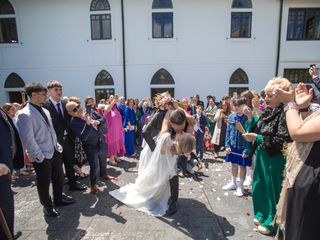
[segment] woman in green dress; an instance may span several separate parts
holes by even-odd
[[[254,142],[253,147],[256,156],[252,188],[252,196],[254,211],[254,224],[258,226],[258,231],[262,234],[267,235],[275,233],[277,229],[273,222],[276,212],[276,206],[278,202],[281,190],[281,185],[283,178],[282,174],[285,166],[285,159],[282,152],[283,147],[285,143],[291,141],[288,131],[285,118],[285,114],[283,110],[283,104],[277,99],[273,93],[276,88],[287,90],[289,89],[290,83],[287,79],[281,78],[274,78],[269,81],[265,88],[266,96],[265,100],[267,105],[267,107],[261,116],[256,126],[255,132],[243,134],[244,138],[250,142]]]

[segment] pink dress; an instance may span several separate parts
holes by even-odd
[[[108,147],[107,152],[107,157],[114,156],[123,156],[126,151],[125,149],[124,140],[124,131],[122,125],[122,118],[120,113],[116,105],[114,105],[111,110],[107,113],[104,114],[104,118],[106,119],[108,130],[105,136],[106,143]]]

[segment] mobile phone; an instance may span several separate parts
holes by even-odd
[[[91,115],[91,110],[93,109],[89,106],[86,106],[86,113],[90,115]]]

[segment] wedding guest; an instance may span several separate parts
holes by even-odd
[[[81,168],[87,159],[87,157],[83,148],[81,140],[76,136],[74,141],[75,149],[75,159],[73,167],[75,171],[76,174],[81,178],[86,178],[87,176],[87,174],[83,172]],[[71,96],[69,99],[70,102],[75,102],[80,105],[81,105],[81,102],[79,98],[77,97]],[[84,119],[84,116],[83,117]]]
[[[204,136],[205,128],[207,125],[206,117],[204,116],[203,111],[203,107],[200,105],[198,105],[197,108],[197,114],[194,116],[195,120],[195,127],[194,129],[196,141],[196,154],[200,161],[202,162],[203,160],[203,152],[204,146],[203,144],[204,140]]]
[[[282,185],[282,190],[277,208],[277,215],[276,222],[284,232],[284,239],[296,240],[304,239],[317,240],[319,235],[318,226],[318,220],[320,213],[320,208],[319,204],[320,196],[320,164],[319,160],[320,144],[320,111],[313,112],[310,108],[312,100],[314,96],[314,89],[309,90],[304,83],[300,83],[294,90],[285,91],[281,89],[276,89],[275,94],[278,99],[285,104],[284,107],[286,121],[290,135],[294,141],[292,145],[287,148],[286,155],[286,163],[285,176]]]
[[[231,190],[236,190],[235,195],[242,198],[244,189],[243,186],[246,174],[246,167],[251,165],[251,160],[248,156],[250,151],[248,142],[244,139],[236,124],[241,124],[242,128],[246,124],[247,120],[247,116],[243,112],[245,105],[246,107],[247,99],[244,97],[237,97],[233,99],[233,104],[235,109],[235,113],[232,113],[228,118],[225,146],[227,155],[226,157],[226,161],[232,163],[232,177],[230,182],[222,188],[224,191]],[[240,169],[240,180],[238,184],[236,180],[237,178],[239,167]]]
[[[265,88],[265,99],[267,107],[261,116],[253,132],[242,134],[247,141],[254,142],[252,151],[255,151],[255,164],[252,187],[252,196],[254,211],[254,224],[258,226],[258,230],[260,234],[268,235],[276,232],[277,226],[273,224],[273,222],[276,212],[276,205],[278,202],[281,190],[281,185],[283,178],[282,174],[285,166],[285,161],[282,150],[286,143],[291,141],[288,130],[283,109],[283,104],[278,100],[274,94],[274,90],[278,88],[285,90],[289,90],[290,82],[284,78],[272,78],[267,84]]]
[[[0,143],[0,208],[8,225],[11,235],[14,236],[14,203],[13,192],[11,189],[11,180],[10,176],[13,169],[19,169],[23,167],[23,151],[22,146],[18,132],[12,120],[0,106],[0,130],[1,134]],[[1,223],[0,228],[0,235],[1,239],[7,239],[5,232]]]
[[[212,96],[208,99],[208,105],[205,111],[205,115],[207,116],[208,127],[210,131],[211,136],[213,136],[215,127],[216,125],[216,121],[214,120],[216,112],[217,112],[218,108],[216,104],[215,103],[215,98],[216,97]]]
[[[225,145],[226,132],[228,120],[228,117],[231,113],[231,108],[229,102],[223,100],[220,105],[220,109],[218,109],[213,119],[216,122],[213,135],[212,138],[211,143],[214,144],[214,158],[218,158],[220,149]]]
[[[81,191],[86,190],[86,186],[78,181],[77,181],[74,168],[73,168],[75,160],[75,147],[74,143],[75,137],[72,132],[70,126],[70,116],[65,108],[67,101],[61,100],[62,96],[62,86],[60,82],[56,80],[50,80],[47,85],[47,89],[49,97],[47,101],[43,106],[45,108],[50,112],[52,119],[53,126],[57,135],[58,141],[63,147],[62,158],[70,190],[74,190]]]
[[[25,91],[30,100],[30,101],[21,111],[17,117],[17,121],[16,125],[22,141],[24,149],[28,151],[28,156],[34,166],[37,178],[37,188],[41,204],[43,205],[43,211],[46,216],[51,217],[55,217],[59,215],[59,213],[53,205],[57,206],[68,205],[74,203],[73,198],[62,194],[64,179],[62,165],[62,147],[58,142],[49,111],[42,107],[47,99],[47,89],[40,84],[32,83],[25,86]],[[49,193],[50,182],[52,182],[53,196],[53,203]]]
[[[66,108],[71,117],[71,128],[75,136],[79,137],[82,142],[87,158],[88,162],[90,166],[90,181],[91,187],[90,191],[93,195],[100,191],[96,184],[99,171],[98,154],[99,156],[100,149],[104,147],[103,144],[102,137],[99,132],[96,128],[98,123],[93,122],[89,114],[84,115],[86,120],[82,119],[83,113],[83,109],[80,105],[75,102],[69,102],[66,104]]]
[[[129,98],[126,103],[127,107],[126,106],[124,117],[123,126],[125,133],[125,145],[126,151],[125,155],[128,156],[134,156],[136,155],[135,148],[134,135],[136,130],[137,130],[135,113],[133,108],[134,104],[134,100],[133,98]]]
[[[85,105],[88,112],[86,112],[90,117],[92,121],[91,124],[97,128],[98,132],[100,135],[101,142],[100,146],[100,150],[98,154],[98,164],[100,171],[99,170],[100,176],[101,178],[105,180],[112,180],[117,179],[111,175],[107,175],[107,165],[106,160],[107,150],[107,146],[105,140],[104,134],[106,134],[108,130],[107,127],[106,121],[98,112],[96,108],[94,98],[88,95],[85,99]]]
[[[117,99],[114,95],[110,95],[107,101],[105,108],[104,118],[105,118],[107,123],[108,129],[108,131],[105,135],[105,140],[107,144],[107,156],[109,159],[109,164],[112,165],[117,165],[118,157],[123,156],[126,150],[125,151],[124,140],[124,131],[122,125],[122,118],[120,113],[117,107]]]

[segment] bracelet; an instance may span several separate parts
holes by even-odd
[[[284,108],[283,109],[285,113],[286,111],[296,109],[294,110],[299,110],[299,109],[298,105],[294,102],[289,102],[285,104],[284,103]]]

